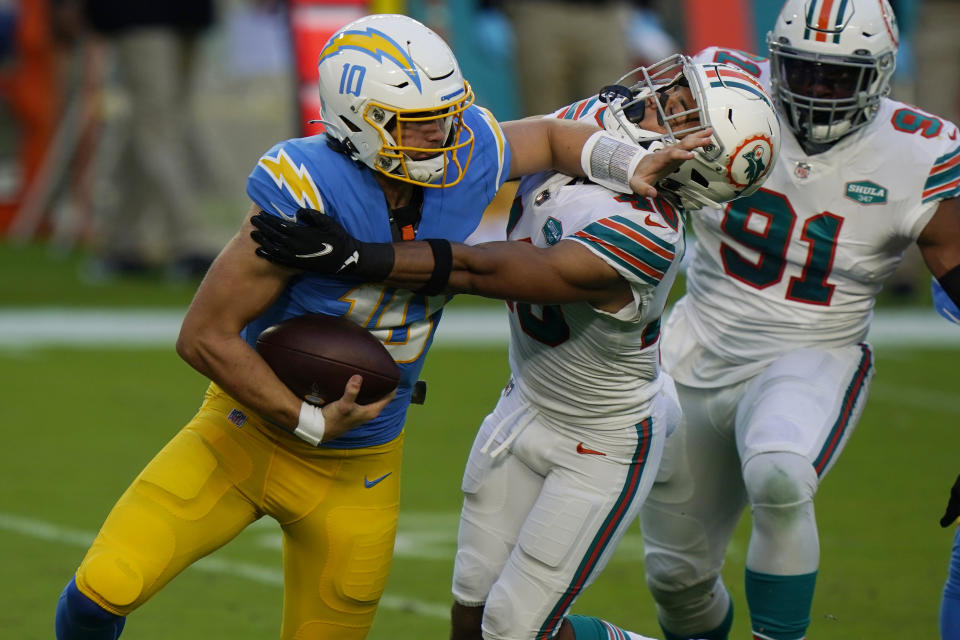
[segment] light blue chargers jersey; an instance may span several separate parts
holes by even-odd
[[[244,339],[253,346],[261,330],[291,317],[312,313],[345,317],[371,331],[386,347],[402,371],[396,398],[373,420],[322,446],[337,448],[354,448],[377,445],[393,440],[402,430],[413,384],[417,381],[448,296],[421,296],[380,284],[364,284],[351,279],[305,273],[293,278],[277,300],[243,330]],[[258,206],[270,215],[292,218],[300,207],[315,208],[337,219],[353,237],[366,242],[392,242],[386,200],[370,169],[329,148],[324,134],[280,142],[263,155],[247,180],[247,193]],[[440,238],[462,242],[475,230],[485,209],[509,174],[509,149],[499,125],[487,110],[472,105],[465,113],[465,122],[476,138],[465,177],[456,185],[444,188],[425,188],[421,220],[416,235],[416,239]],[[466,148],[460,150],[461,164],[467,161]]]

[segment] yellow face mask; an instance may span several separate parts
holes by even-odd
[[[455,185],[463,178],[469,165],[475,140],[474,133],[464,121],[464,111],[474,103],[474,95],[468,83],[464,82],[463,96],[442,110],[428,111],[395,108],[372,100],[363,109],[363,119],[380,133],[382,146],[374,161],[374,168],[391,178],[427,187],[441,188]]]

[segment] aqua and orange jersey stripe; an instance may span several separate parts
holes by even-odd
[[[604,254],[612,258],[620,264],[626,267],[637,276],[652,286],[656,286],[662,279],[665,274],[665,270],[656,269],[645,262],[638,259],[629,253],[599,237],[589,234],[584,231],[579,231],[570,238],[588,243],[598,249]]]
[[[862,354],[859,365],[846,391],[839,415],[832,428],[823,447],[814,462],[815,470],[819,477],[828,466],[836,451],[837,447],[847,430],[853,410],[861,396],[873,367],[873,355],[868,345],[861,343],[860,347]]]
[[[927,190],[923,192],[923,202],[926,202],[937,199],[945,199],[960,196],[960,177],[949,182],[932,189]]]
[[[600,620],[600,621],[606,632],[608,640],[629,640],[624,631],[606,621]]]
[[[595,113],[594,116],[597,123],[600,127],[604,127],[603,119],[602,118],[603,114],[607,108],[607,106],[604,106]]]
[[[561,624],[565,613],[582,590],[584,585],[596,566],[599,559],[609,544],[614,533],[622,523],[639,490],[650,447],[652,434],[652,418],[648,418],[636,425],[638,442],[627,477],[613,508],[604,520],[576,571],[570,584],[541,627],[536,636],[537,640],[544,640],[552,637]]]
[[[622,216],[613,216],[592,223],[569,238],[587,244],[610,258],[647,283],[656,286],[662,279],[675,257],[675,247]]]
[[[575,107],[576,103],[572,103],[574,104],[569,105],[562,111],[558,113],[555,117],[558,119],[568,119],[568,114],[571,110],[571,109]]]
[[[643,226],[637,224],[622,216],[617,215],[602,219],[594,223],[606,227],[623,235],[646,248],[662,258],[667,260],[672,261],[675,255],[674,246],[668,242],[647,231]],[[588,229],[594,225],[588,225]]]
[[[578,120],[582,114],[588,111],[597,102],[597,98],[595,97],[575,102],[569,105],[555,116],[558,119],[567,119]]]
[[[951,197],[958,194],[949,192],[955,191],[960,184],[960,146],[950,152],[940,157],[935,161],[924,187],[922,198],[923,202],[945,197]]]
[[[574,115],[574,119],[576,120],[580,119],[581,115],[590,109],[595,103],[597,99],[596,98],[592,98],[587,100],[582,101],[579,106],[578,106]]]

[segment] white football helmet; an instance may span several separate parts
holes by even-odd
[[[601,91],[600,98],[609,105],[603,117],[604,128],[622,132],[635,142],[653,150],[676,142],[685,135],[710,127],[713,131],[710,144],[695,151],[695,157],[683,163],[679,169],[659,182],[656,187],[678,195],[685,209],[692,210],[707,206],[719,207],[729,200],[754,193],[767,177],[779,154],[780,140],[779,122],[771,100],[762,87],[754,78],[734,67],[722,64],[694,64],[689,57],[677,54],[648,67],[641,67],[628,73],[614,85]],[[677,85],[689,87],[696,103],[687,111],[669,114],[663,110],[665,91]],[[641,121],[648,106],[656,107],[658,122],[667,133],[640,128],[637,123]],[[638,75],[640,80],[628,86],[627,79]]]
[[[771,59],[771,91],[786,117],[788,125],[802,142],[827,145],[869,123],[878,111],[880,98],[889,93],[898,47],[898,29],[895,17],[887,0],[788,0],[780,12],[774,28],[767,36]]]
[[[341,142],[351,157],[394,179],[430,187],[450,187],[462,179],[468,167],[474,143],[474,133],[463,122],[463,113],[474,101],[473,91],[462,76],[453,52],[438,35],[414,19],[402,15],[378,14],[360,18],[339,29],[320,51],[318,64],[321,119],[328,135]],[[440,121],[446,136],[440,148],[415,147],[405,143],[403,137],[406,126]]]

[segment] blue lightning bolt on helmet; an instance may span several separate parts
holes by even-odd
[[[787,124],[802,142],[828,146],[842,137],[868,124],[876,115],[881,97],[889,94],[891,78],[894,72],[899,39],[896,19],[887,0],[788,0],[783,7],[772,30],[767,37],[771,60],[771,91],[786,117]]]
[[[318,62],[321,120],[328,135],[339,141],[345,152],[372,169],[398,180],[431,187],[453,186],[464,177],[472,152],[475,134],[464,124],[463,113],[474,101],[473,92],[461,73],[453,52],[438,35],[414,19],[402,15],[378,14],[363,17],[343,27],[332,36],[320,53]],[[439,148],[416,147],[404,139],[404,134],[410,127],[438,122],[445,136]]]
[[[706,206],[717,207],[733,199],[755,193],[765,180],[778,157],[781,137],[779,121],[770,98],[757,80],[737,68],[723,64],[696,64],[687,56],[677,54],[649,66],[634,69],[600,92],[600,99],[608,104],[602,118],[605,129],[624,134],[635,142],[653,150],[675,143],[684,136],[709,127],[713,130],[709,145],[694,151],[694,156],[657,184],[658,188],[676,195],[685,209],[692,210]],[[668,93],[678,87],[687,87],[694,102],[686,110],[666,112],[664,108]],[[655,131],[650,123],[657,122]]]

